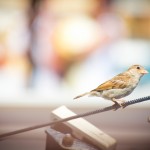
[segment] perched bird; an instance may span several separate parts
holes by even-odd
[[[83,94],[77,96],[73,99],[76,99],[86,95],[90,96],[94,96],[101,97],[105,99],[113,101],[116,104],[121,105],[119,106],[123,107],[123,103],[125,102],[122,98],[130,94],[131,94],[138,84],[140,80],[143,75],[148,73],[148,71],[144,69],[145,68],[139,65],[132,65],[128,70],[124,72],[119,74],[111,79],[98,86],[97,88]]]

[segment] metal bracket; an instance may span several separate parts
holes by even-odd
[[[51,149],[60,150],[98,150],[100,149],[96,148],[93,146],[73,137],[70,133],[65,134],[55,130],[51,128],[50,128],[46,130],[47,136],[46,150],[53,150]]]

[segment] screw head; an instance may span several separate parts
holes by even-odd
[[[62,145],[66,147],[69,147],[73,145],[74,139],[71,134],[67,134],[63,137],[62,141]]]

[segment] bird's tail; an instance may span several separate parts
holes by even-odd
[[[85,93],[77,96],[73,99],[77,99],[86,95],[92,94],[90,93],[92,92],[87,92]]]

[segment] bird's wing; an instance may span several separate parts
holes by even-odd
[[[107,81],[97,87],[96,89],[92,90],[93,91],[100,91],[112,89],[121,89],[125,88],[129,86],[129,82],[131,78],[132,77],[126,74],[122,74],[124,73],[120,74],[116,76],[110,80]]]

